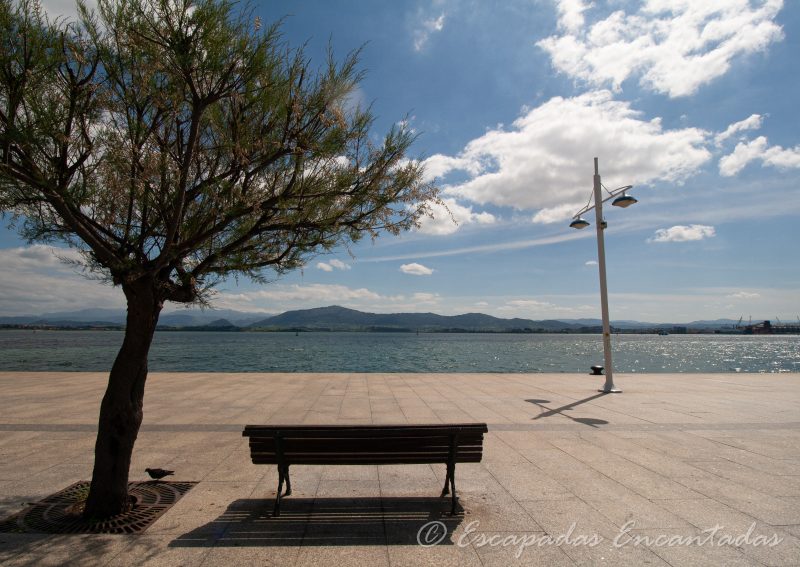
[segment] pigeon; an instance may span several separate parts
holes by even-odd
[[[145,470],[149,475],[153,479],[159,480],[169,475],[173,475],[175,471],[158,468],[146,468]]]

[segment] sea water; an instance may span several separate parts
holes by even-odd
[[[600,334],[495,334],[312,332],[291,333],[243,332],[175,332],[156,332],[148,364],[151,371],[196,372],[353,372],[587,372],[591,365],[603,363],[602,340]],[[621,334],[611,337],[615,371],[633,373],[688,372],[800,372],[800,335],[753,336],[741,335],[645,335]],[[64,331],[0,330],[0,371],[108,371],[124,337],[121,331]]]

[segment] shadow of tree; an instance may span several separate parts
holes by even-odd
[[[44,564],[66,564],[73,560],[79,564],[90,564],[93,558],[104,555],[115,545],[114,536],[80,535],[58,535],[42,533],[16,533],[12,531],[4,532],[0,531],[0,565],[11,565],[26,567],[38,567]],[[0,498],[0,521],[6,521],[41,499],[41,494],[23,494]]]
[[[42,565],[81,565],[98,564],[98,558],[109,557],[121,550],[128,544],[127,538],[118,535],[98,534],[34,534],[0,533],[0,565],[12,565],[20,567],[38,567]]]
[[[36,502],[41,499],[41,495],[33,493],[27,493],[16,495],[0,496],[0,521],[2,521],[8,517],[18,513],[28,506],[32,505]]]
[[[135,482],[128,483],[128,492],[134,504],[131,509],[109,518],[95,519],[87,519],[82,516],[83,504],[89,491],[90,483],[86,481],[80,481],[27,506],[19,512],[0,520],[0,533],[39,533],[62,534],[80,533],[113,534],[138,533],[142,532],[167,511],[187,492],[198,482],[157,481]]]
[[[370,545],[417,545],[419,532],[427,524],[439,522],[426,537],[442,536],[441,545],[451,545],[450,537],[463,519],[463,515],[449,516],[450,499],[430,497],[375,497],[371,498],[289,498],[281,501],[281,513],[277,518],[272,515],[273,501],[264,499],[241,499],[233,502],[221,516],[211,522],[177,538],[170,543],[170,547],[190,547],[207,545],[209,533],[221,534],[216,541],[216,546],[331,546]]]

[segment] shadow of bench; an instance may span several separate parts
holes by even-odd
[[[227,510],[215,519],[179,536],[169,543],[169,547],[207,547],[212,544],[217,547],[280,547],[285,548],[308,547],[381,546],[388,545],[407,546],[419,544],[420,530],[436,521],[444,531],[439,545],[453,545],[452,536],[464,519],[461,515],[449,515],[449,504],[438,497],[384,497],[355,498],[291,498],[285,502],[282,514],[278,517],[273,516],[266,505],[271,499],[250,498],[237,500],[229,504]]]

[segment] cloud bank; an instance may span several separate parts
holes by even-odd
[[[643,88],[674,97],[688,96],[728,71],[734,58],[765,50],[770,44],[783,39],[783,30],[775,21],[783,4],[782,0],[718,0],[714,2],[691,0],[647,0],[635,11],[617,10],[588,26],[584,24],[585,12],[591,12],[592,5],[578,0],[561,0],[557,5],[561,33],[538,41],[537,45],[548,53],[555,69],[573,78],[584,81],[595,88],[608,86],[619,91],[626,80],[637,76]]]
[[[46,245],[37,244],[32,246],[0,249],[0,291],[0,314],[9,315],[36,314],[93,307],[102,308],[121,308],[125,306],[124,296],[120,290],[82,276],[75,266],[63,262],[61,258],[74,261],[81,257],[75,250],[51,247]]]
[[[606,183],[642,184],[658,181],[681,182],[694,173],[713,157],[706,147],[709,133],[697,128],[664,129],[659,118],[647,120],[627,102],[614,100],[611,91],[601,89],[570,98],[556,97],[533,109],[529,109],[507,129],[498,127],[469,142],[458,156],[433,156],[425,162],[426,167],[432,165],[440,175],[460,170],[472,177],[463,183],[444,186],[444,192],[452,198],[466,199],[475,203],[526,209],[552,209],[539,213],[536,222],[554,222],[568,217],[565,203],[584,203],[592,189],[593,157],[602,156],[600,170]]]
[[[780,146],[769,146],[766,137],[760,136],[753,140],[738,143],[732,153],[721,158],[719,162],[719,169],[720,175],[727,177],[736,175],[750,163],[756,161],[760,161],[762,166],[770,166],[782,169],[793,169],[800,168],[800,145],[786,149]]]
[[[431,203],[430,208],[431,216],[426,216],[420,219],[419,233],[435,235],[445,235],[454,233],[462,226],[473,223],[485,225],[495,223],[495,216],[487,212],[474,213],[472,207],[459,204],[453,198],[445,198],[443,204]]]
[[[756,130],[762,127],[763,116],[757,114],[753,114],[746,119],[734,123],[728,126],[725,131],[720,133],[715,136],[715,144],[720,145],[735,134],[742,131],[749,130]]]

